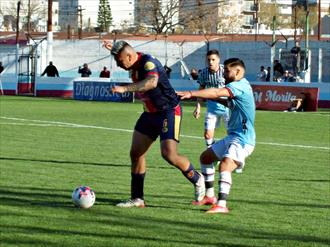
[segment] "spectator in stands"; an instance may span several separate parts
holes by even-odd
[[[267,69],[266,71],[264,66],[260,66],[260,70],[258,74],[257,75],[257,80],[260,81],[266,81],[267,75]]]
[[[299,75],[300,70],[300,66],[301,50],[300,45],[298,41],[297,42],[296,40],[295,45],[291,50],[292,58],[292,63],[294,77],[295,76]]]
[[[79,66],[78,73],[82,74],[81,75],[81,77],[89,77],[92,73],[90,69],[88,67],[87,63],[85,63],[84,62],[83,67],[82,69],[81,66]]]
[[[0,74],[4,71],[4,67],[1,61],[0,63]]]
[[[274,60],[274,65],[273,70],[274,68],[274,75],[273,73],[274,77],[273,80],[276,81],[277,81],[283,76],[284,72],[284,71],[283,67],[279,61],[280,60]]]
[[[198,72],[196,68],[192,68],[191,71],[190,76],[191,74],[191,78],[194,80],[197,80],[198,78]]]
[[[294,77],[291,72],[290,72],[287,70],[286,69],[283,75],[280,79],[281,82],[294,82],[296,81]]]
[[[270,81],[271,67],[268,66],[267,68],[267,72],[266,81],[269,82]]]
[[[170,76],[172,69],[166,65],[164,65],[164,67],[166,74],[168,78],[169,80],[170,78]]]
[[[48,66],[46,67],[44,71],[41,75],[42,76],[44,76],[46,73],[48,77],[59,77],[59,74],[57,69],[56,66],[54,66],[52,61],[50,61]]]
[[[110,71],[106,68],[108,67],[104,66],[102,71],[100,73],[99,77],[102,78],[110,78]]]
[[[304,92],[301,92],[299,98],[295,98],[291,100],[291,106],[284,112],[302,112],[306,110],[306,96]]]

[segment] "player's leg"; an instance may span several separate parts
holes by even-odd
[[[219,159],[211,148],[207,148],[200,156],[200,158],[201,170],[205,180],[205,187],[206,191],[205,196],[201,201],[194,201],[193,204],[196,205],[212,205],[216,203],[217,202],[217,198],[215,197],[214,188],[215,170],[214,165]]]
[[[213,113],[207,112],[205,116],[204,127],[204,137],[206,146],[209,147],[215,142],[214,137],[215,130],[216,126],[218,123],[217,115]]]
[[[147,113],[143,113],[138,120],[135,126],[135,129],[133,133],[131,147],[130,151],[131,165],[131,199],[125,202],[117,204],[117,206],[122,207],[144,207],[144,180],[146,172],[146,165],[145,156],[152,143],[156,140],[157,136],[152,125],[152,115]]]
[[[143,191],[143,184],[146,171],[146,163],[145,156],[148,150],[154,141],[154,140],[143,134],[137,131],[134,131],[133,135],[131,148],[130,153],[131,162],[132,184],[132,189],[131,194],[132,198],[139,198],[143,199],[144,196]]]
[[[133,135],[130,153],[131,163],[131,199],[125,202],[117,204],[117,206],[122,207],[145,207],[144,200],[144,182],[146,171],[146,165],[145,156],[148,150],[154,141],[154,140],[143,134],[135,130]]]
[[[213,162],[209,163],[205,163],[201,162],[201,171],[204,177],[205,181],[206,194],[202,201],[194,201],[193,204],[196,205],[211,205],[216,202],[216,198],[214,194],[215,165],[216,165],[219,159],[215,156],[213,152],[210,148],[214,142],[214,135],[215,129],[219,127],[220,123],[220,116],[213,113],[207,112],[205,119],[205,131],[204,135],[205,139],[205,143],[210,150],[207,150],[200,156],[203,157],[205,152],[205,157],[213,157]]]
[[[190,182],[194,184],[195,188],[195,199],[200,200],[204,197],[205,191],[204,178],[200,173],[196,171],[194,167],[190,162],[188,158],[182,155],[177,152],[177,144],[179,141],[179,136],[181,125],[181,118],[182,114],[180,105],[175,108],[176,109],[169,110],[160,117],[160,121],[158,125],[161,126],[160,133],[160,147],[162,156],[167,162],[181,170],[183,174]]]
[[[235,169],[240,168],[244,166],[245,160],[253,151],[254,147],[249,145],[244,145],[244,149],[238,141],[232,140],[228,137],[225,141],[225,146],[224,146],[226,150],[223,154],[223,158],[219,167],[219,186],[218,201],[216,205],[206,212],[209,213],[228,213],[229,211],[227,207],[227,200],[232,184],[232,173]],[[212,147],[216,148],[216,144]]]
[[[204,198],[205,194],[205,184],[203,175],[197,171],[187,157],[184,156],[177,153],[177,141],[176,141],[172,139],[166,139],[161,141],[161,149],[162,157],[170,164],[178,168],[187,179],[194,185],[195,191],[195,201],[200,201]]]

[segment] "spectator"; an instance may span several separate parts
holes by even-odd
[[[274,76],[273,80],[276,81],[277,81],[283,76],[284,72],[284,71],[283,67],[279,61],[280,60],[274,60],[274,68],[273,66],[274,72]]]
[[[82,74],[81,75],[81,77],[89,77],[92,73],[90,69],[88,67],[87,63],[85,63],[84,62],[83,67],[82,69],[81,66],[79,66],[78,73]]]
[[[164,65],[164,69],[169,80],[170,76],[172,69],[166,65]]]
[[[291,73],[287,70],[286,69],[283,75],[280,79],[281,82],[294,82],[296,81],[292,74],[293,73]]]
[[[191,71],[190,76],[191,74],[191,78],[194,80],[197,80],[198,78],[198,72],[196,68],[192,68]]]
[[[304,92],[301,92],[300,95],[300,97],[298,98],[291,99],[291,103],[290,107],[284,112],[301,112],[306,110],[306,96]]]
[[[100,73],[99,77],[102,78],[110,78],[110,71],[106,68],[108,67],[104,66],[102,71]]]
[[[54,66],[52,61],[50,61],[48,66],[46,67],[44,71],[41,75],[42,76],[44,76],[46,73],[48,77],[59,77],[59,74],[57,69],[56,66]]]
[[[4,67],[1,61],[0,63],[0,74],[4,71]]]
[[[293,72],[294,76],[297,76],[299,74],[300,70],[300,66],[301,50],[300,45],[298,41],[296,41],[295,44],[295,46],[291,49],[291,53],[293,57],[292,58],[292,62]]]
[[[271,67],[268,66],[267,68],[267,72],[266,81],[269,82],[270,81]]]
[[[257,80],[260,81],[266,81],[267,75],[267,69],[266,71],[264,66],[260,66],[260,71],[257,75]]]

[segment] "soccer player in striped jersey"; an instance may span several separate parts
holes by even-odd
[[[131,163],[131,198],[116,205],[124,208],[136,207],[144,207],[144,180],[146,172],[146,161],[145,157],[149,149],[158,137],[160,138],[160,148],[162,157],[170,164],[178,168],[189,181],[194,185],[195,191],[195,200],[201,200],[205,194],[205,185],[203,175],[196,171],[193,166],[187,158],[177,153],[177,145],[179,138],[182,110],[180,104],[180,98],[175,92],[170,83],[163,66],[157,59],[150,55],[137,52],[129,44],[124,41],[117,41],[111,48],[111,53],[114,57],[118,66],[131,72],[133,82],[124,86],[115,86],[111,89],[113,93],[135,92],[136,96],[140,98],[144,105],[144,111],[137,121],[134,129],[130,153]],[[104,46],[109,49],[108,43]]]
[[[214,49],[207,52],[207,59],[208,67],[205,68],[199,73],[197,81],[200,85],[199,89],[201,90],[207,88],[223,88],[225,85],[225,81],[223,77],[223,67],[220,63],[220,55],[218,51]],[[219,127],[222,119],[224,126],[226,129],[229,118],[228,108],[216,101],[211,100],[207,100],[207,109],[204,122],[204,135],[206,146],[209,147],[216,141],[214,139],[215,129]],[[196,201],[192,204],[202,205],[206,205],[213,204],[217,201],[214,194],[214,178],[213,180],[205,181],[206,190],[206,194],[205,198],[201,201]],[[197,98],[197,102],[196,107],[193,114],[197,120],[200,116],[202,99]],[[215,166],[209,167],[207,172],[202,166],[202,173],[211,172],[211,170],[215,173]]]
[[[245,159],[253,152],[255,145],[255,131],[254,127],[255,113],[255,103],[252,89],[248,81],[244,78],[245,72],[245,66],[243,61],[237,58],[232,58],[224,61],[224,76],[226,84],[224,88],[211,88],[197,91],[177,92],[181,99],[188,99],[192,97],[198,97],[206,99],[215,99],[229,107],[231,116],[228,125],[227,136],[214,144],[200,155],[200,161],[202,170],[206,171],[205,180],[208,181],[215,177],[212,168],[214,162],[220,161],[219,170],[219,190],[217,202],[207,213],[228,213],[227,200],[232,184],[232,173],[235,169],[243,167],[245,163]],[[221,97],[227,97],[227,100],[222,99]]]

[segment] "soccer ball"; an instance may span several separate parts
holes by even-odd
[[[93,206],[96,197],[94,192],[90,187],[86,186],[79,186],[73,191],[72,196],[72,200],[75,206],[79,207],[80,208],[89,208]]]

